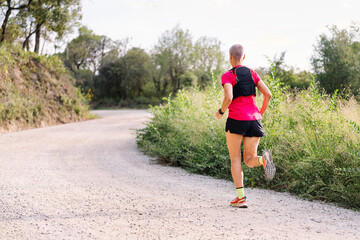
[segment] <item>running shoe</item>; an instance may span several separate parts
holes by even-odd
[[[267,150],[266,149],[263,153],[263,156],[266,162],[265,169],[265,179],[270,180],[272,180],[274,177],[276,172],[276,168],[273,162],[271,152]]]
[[[230,205],[234,207],[243,208],[247,208],[247,204],[246,197],[244,197],[240,199],[237,197],[232,201],[231,200]]]

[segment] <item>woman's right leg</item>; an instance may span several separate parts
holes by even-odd
[[[227,144],[229,152],[231,163],[231,171],[234,183],[236,188],[244,187],[243,186],[243,172],[241,164],[241,145],[243,137],[243,135],[229,133],[231,132],[229,130],[226,134]]]

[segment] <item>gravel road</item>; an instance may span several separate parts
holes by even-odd
[[[96,111],[100,119],[0,135],[0,239],[127,239],[328,239],[360,239],[360,213],[317,202],[308,202],[286,194],[256,189],[245,189],[250,204],[248,209],[237,209],[229,207],[229,201],[236,197],[232,182],[190,174],[178,168],[168,167],[149,163],[149,158],[138,151],[136,146],[134,129],[143,127],[143,122],[150,116],[143,110],[123,110],[121,111]]]

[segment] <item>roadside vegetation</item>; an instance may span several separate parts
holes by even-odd
[[[35,53],[25,51],[18,47],[7,44],[0,45],[0,125],[1,131],[18,130],[51,125],[82,120],[87,118],[89,114],[88,100],[82,95],[80,90],[74,87],[73,80],[65,68],[61,60],[55,56],[51,57],[40,56]]]
[[[314,81],[308,89],[299,91],[287,91],[276,76],[263,79],[273,92],[272,102],[262,121],[267,135],[262,138],[259,148],[259,153],[266,149],[271,150],[277,167],[277,174],[273,181],[268,182],[264,179],[261,167],[253,169],[243,166],[245,177],[245,187],[261,187],[281,191],[286,191],[311,200],[315,199],[338,204],[342,206],[359,210],[360,204],[360,114],[353,115],[360,112],[360,104],[353,99],[345,100],[336,95],[330,96],[320,91],[317,85]],[[215,78],[213,86],[204,93],[197,90],[187,91],[180,91],[175,98],[170,97],[166,98],[166,104],[152,107],[150,111],[153,116],[144,129],[138,131],[138,145],[141,150],[156,158],[158,162],[182,167],[191,172],[227,179],[231,180],[230,163],[226,143],[224,126],[226,119],[226,115],[219,121],[214,117],[214,113],[221,103],[222,97],[222,90]],[[259,106],[262,98],[258,98]]]
[[[354,76],[350,79],[340,77],[360,70],[360,65],[358,61],[359,51],[355,28],[348,30],[340,30],[335,27],[331,29],[332,36],[321,35],[312,60],[315,73],[301,82],[304,88],[299,88],[299,81],[288,82],[293,72],[291,68],[284,68],[283,57],[271,61],[271,67],[260,69],[263,81],[269,86],[273,96],[269,107],[262,121],[266,134],[262,139],[258,151],[260,155],[264,149],[271,150],[277,167],[277,173],[273,181],[268,182],[263,178],[263,168],[249,168],[243,165],[246,187],[259,187],[288,192],[307,199],[334,203],[351,209],[360,210],[360,110],[358,86],[359,82],[358,76]],[[218,78],[213,77],[212,86],[201,92],[198,88],[179,92],[166,98],[163,105],[150,107],[153,116],[144,129],[137,131],[137,142],[140,149],[161,163],[182,167],[192,172],[231,180],[230,163],[225,136],[225,129],[226,114],[220,121],[216,120],[214,113],[221,105],[223,94]],[[261,106],[262,96],[259,96],[257,105]],[[298,79],[305,75],[299,72]]]

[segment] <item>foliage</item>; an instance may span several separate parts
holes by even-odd
[[[218,75],[223,71],[224,63],[224,55],[220,48],[221,42],[214,38],[200,37],[197,41],[193,42],[191,34],[188,30],[184,30],[178,26],[176,26],[171,30],[167,31],[161,35],[152,52],[153,64],[154,72],[153,76],[154,83],[158,90],[164,93],[170,93],[165,89],[169,87],[173,93],[185,86],[194,86],[196,85],[203,89],[211,83],[211,71]],[[193,77],[189,78],[189,72],[193,72],[196,78]],[[161,90],[161,85],[164,88]]]
[[[123,56],[119,57],[116,61],[105,64],[99,69],[99,75],[96,77],[95,82],[96,94],[98,98],[105,98],[122,99],[126,101],[133,99],[137,96],[141,96],[146,82],[149,78],[149,73],[150,57],[143,49],[137,48],[132,48]]]
[[[268,75],[271,75],[275,71],[278,78],[283,84],[293,89],[305,89],[309,87],[313,77],[311,73],[307,71],[303,70],[295,69],[294,67],[290,67],[285,64],[285,56],[286,52],[282,52],[279,57],[275,56],[271,61],[271,68],[260,68],[256,70],[263,79]]]
[[[12,18],[11,18],[14,11],[21,11],[28,8],[32,1],[32,0],[25,1],[21,0],[3,0],[1,1],[0,2],[0,10],[3,15],[0,15],[1,17],[2,22],[0,36],[0,43],[2,43],[6,40],[8,41],[15,37],[14,36],[18,35],[18,29]],[[11,37],[9,38],[8,34],[9,30],[12,31]]]
[[[41,126],[44,124],[53,124],[57,122],[64,122],[75,121],[83,119],[88,115],[88,105],[87,101],[79,89],[75,88],[71,79],[61,60],[54,56],[49,57],[41,56],[31,52],[25,52],[19,47],[8,44],[0,45],[0,124],[2,129],[6,129],[8,125],[15,124],[21,129]]]
[[[166,79],[170,80],[172,88],[173,93],[174,93],[181,88],[181,75],[185,73],[187,69],[189,69],[190,65],[192,48],[193,48],[192,38],[189,31],[181,29],[178,25],[170,31],[165,31],[159,39],[158,44],[154,47],[155,57],[164,58],[158,62],[162,64],[158,66],[160,69],[164,69],[163,72],[166,73],[167,77]]]
[[[50,40],[50,35],[54,33],[56,35],[55,40],[59,41],[76,26],[77,22],[81,17],[80,11],[81,9],[81,0],[59,0],[55,1],[49,0],[32,0],[24,1],[8,0],[0,5],[2,10],[5,14],[0,18],[3,20],[2,29],[2,34],[0,42],[6,41],[11,42],[20,42],[24,49],[29,50],[31,38],[35,35],[34,44],[34,52],[40,54],[40,39]],[[13,14],[14,10],[18,13]]]
[[[223,70],[224,56],[220,48],[221,43],[215,38],[201,37],[194,43],[188,30],[183,30],[177,25],[173,30],[167,31],[160,37],[157,45],[148,53],[143,49],[135,47],[129,47],[129,40],[113,41],[107,37],[94,34],[90,29],[82,26],[79,30],[79,35],[68,43],[64,52],[58,55],[64,62],[76,80],[77,85],[84,89],[84,94],[92,88],[94,96],[94,107],[125,106],[141,106],[160,103],[162,98],[171,92],[175,92],[180,89],[198,86],[202,89],[209,85],[212,71],[218,74]]]
[[[63,53],[56,54],[63,60],[65,65],[70,71],[73,76],[76,80],[76,85],[83,89],[85,94],[89,89],[93,89],[95,94],[105,88],[100,85],[98,91],[95,90],[95,77],[102,65],[109,63],[109,59],[114,62],[118,55],[114,41],[113,43],[109,37],[97,35],[91,30],[84,26],[79,28],[79,35],[68,43]]]
[[[335,26],[330,27],[329,29],[331,36],[324,34],[321,35],[315,47],[315,53],[312,58],[312,63],[316,76],[317,81],[320,83],[320,87],[325,89],[327,93],[332,93],[337,89],[341,89],[341,95],[346,96],[348,90],[355,95],[359,95],[360,83],[360,57],[359,26],[353,25],[348,29],[340,29]]]
[[[62,0],[58,1],[46,0],[35,0],[29,7],[29,11],[25,15],[25,21],[28,23],[23,25],[31,28],[27,30],[30,33],[35,30],[35,41],[34,52],[39,53],[40,43],[40,39],[42,32],[51,33],[55,33],[57,39],[62,39],[65,34],[71,31],[73,27],[77,22],[78,19],[80,19],[81,1],[79,0]],[[34,26],[34,30],[31,29],[32,24]]]
[[[93,33],[94,32],[83,25],[79,30],[79,35],[68,43],[66,48],[63,53],[59,54],[59,55],[63,60],[65,64],[76,77],[80,70],[91,70],[94,76],[98,69],[101,57],[105,55],[105,51],[107,40],[106,36],[100,36]]]
[[[264,187],[280,191],[287,191],[309,199],[316,199],[335,203],[349,208],[360,209],[360,134],[358,130],[360,116],[348,115],[349,112],[359,112],[360,106],[356,101],[348,101],[340,99],[336,94],[330,97],[320,92],[314,80],[309,88],[295,93],[286,91],[274,71],[272,75],[264,79],[272,93],[273,97],[271,104],[262,121],[267,135],[260,141],[259,154],[265,149],[271,150],[277,167],[277,174],[271,183],[265,181],[262,168],[248,168],[244,165],[245,186]],[[225,117],[219,121],[215,119],[214,113],[221,103],[222,95],[215,78],[212,87],[205,92],[200,92],[196,90],[188,91],[179,91],[176,97],[168,96],[164,105],[152,107],[150,111],[153,116],[144,129],[137,131],[138,146],[145,152],[155,157],[161,162],[183,167],[189,171],[231,180],[230,166],[224,130]],[[258,105],[260,105],[262,97],[258,97]]]
[[[213,72],[217,77],[224,69],[224,54],[221,50],[221,42],[215,38],[204,37],[200,37],[194,44],[193,54],[193,58],[191,62],[191,68],[195,69],[195,73],[198,79],[197,84],[202,91],[211,83],[212,77],[211,73]]]

